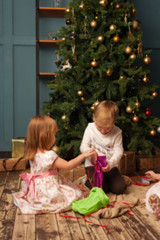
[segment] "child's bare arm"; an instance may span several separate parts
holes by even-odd
[[[86,151],[73,159],[69,161],[67,161],[59,157],[58,157],[54,163],[54,167],[59,169],[70,170],[81,164],[81,163],[85,158],[90,157],[95,154],[95,150],[94,149],[90,149]]]
[[[155,173],[155,172],[150,170],[150,171],[145,172],[146,176],[150,177],[154,179],[160,180],[160,174]]]

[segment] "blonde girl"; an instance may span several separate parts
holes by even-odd
[[[57,122],[48,116],[34,116],[31,120],[28,126],[27,135],[24,158],[29,160],[30,164],[30,173],[23,173],[19,176],[23,179],[21,186],[22,185],[20,192],[14,193],[13,197],[15,205],[20,208],[21,212],[24,214],[34,214],[50,212],[55,213],[62,211],[65,211],[71,208],[71,202],[84,197],[80,189],[70,181],[62,177],[58,172],[59,169],[63,169],[68,170],[72,169],[81,164],[86,157],[90,157],[94,154],[94,150],[88,150],[71,160],[67,161],[59,157],[51,148],[54,144],[56,139],[55,135],[58,130]]]

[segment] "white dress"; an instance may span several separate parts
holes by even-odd
[[[155,183],[151,188],[150,187],[146,194],[145,203],[146,201],[146,207],[149,212],[153,213],[153,211],[149,204],[149,200],[148,202],[150,196],[154,194],[156,194],[160,199],[160,182]]]
[[[77,200],[84,197],[81,190],[74,184],[69,180],[65,178],[58,173],[57,169],[53,169],[53,162],[57,159],[57,155],[54,151],[50,150],[43,153],[37,153],[35,156],[34,161],[30,161],[30,173],[24,173],[20,175],[23,180],[22,183],[22,187],[21,192],[13,193],[13,197],[15,205],[20,208],[21,212],[24,214],[34,214],[45,213],[50,212],[55,213],[71,209],[71,205],[72,201]]]

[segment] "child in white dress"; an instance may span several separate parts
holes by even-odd
[[[37,116],[32,118],[29,124],[27,132],[27,138],[24,157],[25,159],[29,159],[30,163],[30,173],[23,173],[19,176],[22,178],[22,189],[18,193],[13,193],[13,197],[15,205],[20,208],[21,212],[24,214],[34,214],[45,213],[50,212],[55,213],[71,209],[71,205],[72,201],[77,200],[84,197],[81,190],[69,180],[65,178],[58,173],[58,169],[64,169],[69,170],[74,168],[80,164],[86,157],[90,157],[94,154],[94,150],[90,150],[86,151],[80,155],[69,161],[67,161],[59,157],[54,151],[50,150],[54,143],[56,139],[55,135],[58,130],[57,124],[53,119],[48,116]]]
[[[158,217],[156,218],[160,219],[160,182],[155,183],[148,191],[147,190],[145,201],[146,203],[146,207],[149,212],[153,213]],[[149,177],[154,178],[152,179],[160,180],[160,174],[156,173],[153,171],[147,171],[145,174]]]

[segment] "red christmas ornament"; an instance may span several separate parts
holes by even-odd
[[[147,116],[151,116],[152,114],[151,110],[150,109],[146,109],[145,113]]]
[[[116,6],[116,9],[118,9],[122,6],[120,4],[116,4],[115,8]]]

